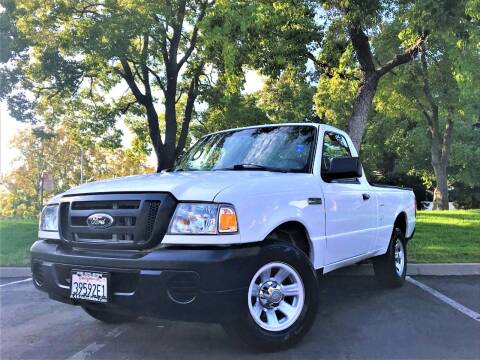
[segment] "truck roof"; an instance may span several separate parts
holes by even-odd
[[[226,132],[231,131],[247,129],[256,128],[269,127],[292,126],[312,126],[317,128],[318,129],[330,130],[342,133],[344,133],[344,131],[329,125],[316,123],[310,123],[306,122],[304,123],[280,123],[270,124],[258,125],[242,127],[227,129],[214,132],[208,134],[208,135]]]

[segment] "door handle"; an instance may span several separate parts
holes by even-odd
[[[364,201],[365,199],[365,201],[370,199],[370,194],[366,193],[363,193],[362,195]]]
[[[322,199],[320,198],[308,198],[308,204],[311,205],[321,205],[322,203]]]

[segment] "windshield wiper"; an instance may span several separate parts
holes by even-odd
[[[261,171],[280,172],[284,173],[288,172],[288,170],[279,168],[271,167],[255,164],[246,163],[244,164],[236,164],[231,167],[232,168],[216,169],[217,170],[257,170]]]

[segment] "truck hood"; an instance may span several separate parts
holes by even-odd
[[[213,201],[216,195],[223,190],[231,186],[238,184],[243,184],[251,180],[282,176],[288,176],[289,174],[260,171],[188,171],[184,172],[169,172],[144,175],[124,177],[100,181],[84,184],[69,190],[61,195],[66,196],[97,193],[134,192],[168,192],[172,194],[179,200],[206,201]]]

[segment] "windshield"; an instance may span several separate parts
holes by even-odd
[[[235,130],[208,135],[199,140],[176,164],[174,171],[200,171],[223,170],[258,170],[292,172],[309,172],[315,140],[316,128],[312,126],[273,126]]]

